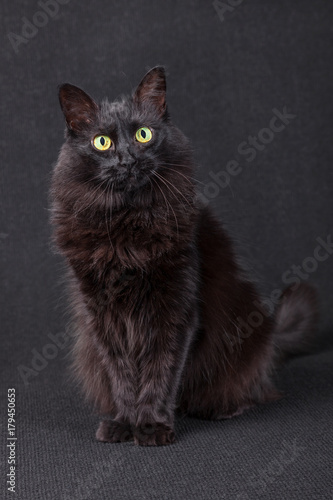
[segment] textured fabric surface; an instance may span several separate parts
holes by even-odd
[[[0,315],[1,424],[2,434],[0,498],[6,497],[7,451],[7,388],[16,388],[17,422],[17,493],[7,495],[21,499],[231,499],[333,499],[332,468],[332,276],[333,151],[332,98],[333,93],[332,38],[333,3],[326,0],[270,0],[207,2],[202,0],[162,1],[15,0],[1,3],[0,108],[1,179],[0,184],[0,252],[1,274]],[[319,290],[321,313],[315,354],[292,360],[277,375],[279,387],[287,392],[286,399],[254,410],[236,419],[217,423],[188,419],[177,422],[178,443],[169,448],[147,449],[135,448],[132,444],[106,445],[94,441],[97,419],[83,403],[80,393],[66,377],[68,346],[56,347],[56,340],[66,337],[66,303],[62,261],[51,252],[47,193],[51,171],[63,139],[64,122],[57,99],[57,85],[67,81],[79,86],[98,99],[132,91],[147,69],[157,64],[166,65],[169,109],[173,120],[191,140],[199,167],[197,174],[201,194],[213,205],[234,239],[240,256],[265,296],[295,280],[312,282]]]
[[[13,376],[8,381],[8,385],[17,387],[17,444],[18,466],[16,499],[68,499],[171,500],[208,500],[305,499],[310,500],[331,499],[333,491],[332,470],[332,414],[333,410],[332,393],[333,351],[292,360],[278,375],[278,387],[286,392],[286,397],[280,401],[256,408],[239,417],[219,422],[211,422],[187,418],[176,421],[177,442],[170,447],[149,448],[135,447],[133,443],[117,444],[106,444],[95,441],[94,436],[98,420],[82,403],[79,394],[67,381],[62,369],[65,363],[60,354],[58,359],[50,360],[48,365],[26,386]]]

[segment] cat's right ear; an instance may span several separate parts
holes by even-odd
[[[147,104],[153,106],[160,116],[166,116],[167,112],[166,99],[166,82],[165,71],[162,66],[156,66],[147,73],[144,77],[135,91],[133,97],[135,102],[139,104]]]
[[[92,98],[81,89],[68,83],[65,83],[59,87],[59,99],[61,107],[65,117],[68,128],[74,132],[78,133],[87,128],[95,122],[97,118],[98,106]]]

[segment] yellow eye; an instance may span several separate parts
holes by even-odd
[[[138,129],[135,136],[137,141],[141,143],[145,143],[150,141],[152,138],[152,134],[151,130],[147,127],[142,127]]]
[[[93,140],[93,144],[96,149],[102,151],[108,150],[111,146],[112,142],[110,138],[108,136],[104,135],[97,135]]]

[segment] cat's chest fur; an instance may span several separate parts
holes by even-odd
[[[194,278],[195,274],[194,269],[197,265],[196,248],[193,238],[193,228],[189,229],[189,223],[184,220],[185,214],[179,216],[178,224],[173,225],[165,214],[146,209],[140,212],[137,211],[113,214],[112,218],[105,220],[105,214],[98,220],[83,223],[77,222],[78,239],[73,239],[71,264],[76,276],[81,292],[85,298],[86,305],[93,314],[97,313],[102,322],[101,329],[108,332],[116,323],[127,331],[129,321],[138,328],[142,321],[142,314],[154,317],[154,325],[158,329],[159,314],[155,307],[155,303],[164,303],[172,321],[177,322],[183,313],[182,295],[186,290],[191,297],[195,295],[197,286]],[[71,223],[71,235],[76,234]]]
[[[172,275],[172,269],[187,266],[187,254],[193,251],[188,249],[193,242],[193,224],[194,212],[190,215],[176,209],[172,216],[153,206],[140,209],[128,208],[110,213],[103,211],[92,214],[82,212],[79,217],[73,218],[72,214],[62,210],[58,212],[57,240],[67,257],[76,276],[81,283],[81,289],[86,296],[94,297],[100,303],[112,301],[119,309],[125,300],[134,300],[138,304],[152,293],[165,293],[166,276]]]
[[[178,213],[173,223],[169,217],[161,212],[150,208],[139,211],[135,210],[124,210],[118,213],[110,215],[102,212],[95,215],[93,219],[86,218],[79,218],[74,221],[69,217],[64,223],[62,231],[63,235],[63,244],[72,261],[80,261],[83,267],[95,268],[97,272],[103,272],[106,267],[111,267],[117,279],[126,269],[144,269],[154,261],[164,254],[178,250],[190,241],[190,231],[182,216]]]

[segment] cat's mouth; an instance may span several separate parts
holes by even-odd
[[[111,187],[113,192],[119,192],[139,190],[149,182],[153,170],[150,166],[141,164],[140,165],[134,164],[126,166],[121,165],[111,166],[105,166],[101,171],[99,177],[102,182],[105,183]]]
[[[139,172],[141,173],[133,172],[129,172],[121,176],[114,177],[113,185],[113,189],[117,191],[134,190],[139,189],[143,186],[149,181],[148,177],[145,173]]]

